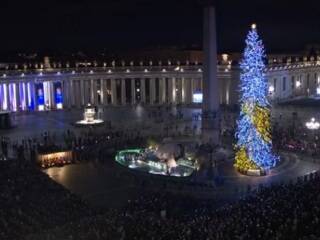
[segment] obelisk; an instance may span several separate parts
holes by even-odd
[[[202,141],[205,143],[209,142],[214,143],[219,143],[219,84],[217,76],[217,44],[216,25],[216,21],[215,6],[214,1],[203,1],[204,7],[203,32],[203,51],[204,55],[203,64],[203,90],[202,121]]]

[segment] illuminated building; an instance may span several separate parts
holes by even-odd
[[[70,108],[82,108],[89,103],[96,106],[127,105],[141,103],[149,105],[153,105],[170,103],[175,104],[191,104],[194,100],[198,103],[203,91],[203,67],[200,61],[192,61],[187,59],[183,62],[164,61],[144,62],[103,62],[84,66],[82,63],[50,64],[50,68],[35,68],[35,64],[31,66],[27,65],[19,65],[14,67],[8,64],[5,68],[0,70],[0,110],[19,111],[34,111]],[[266,74],[270,88],[269,96],[271,101],[283,101],[303,96],[307,97],[318,96],[320,83],[320,57],[283,57],[270,56]],[[217,71],[220,91],[219,99],[221,104],[232,106],[238,102],[238,86],[240,70],[236,59],[232,59],[233,55],[218,57]],[[43,66],[48,66],[48,62]]]

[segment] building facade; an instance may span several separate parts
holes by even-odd
[[[89,103],[98,106],[121,106],[141,103],[146,105],[169,104],[190,104],[202,102],[203,82],[203,72],[202,65],[197,62],[192,63],[187,61],[183,64],[179,62],[173,63],[169,61],[156,63],[150,62],[141,62],[136,65],[132,62],[127,63],[121,62],[118,66],[115,62],[96,64],[98,63],[88,64],[76,63],[72,67],[68,64],[51,64],[48,60],[43,63],[34,65],[12,66],[6,66],[0,73],[0,111],[38,111],[75,108],[82,108]],[[269,84],[269,92],[271,101],[283,101],[296,98],[317,96],[320,92],[320,58],[311,57],[291,61],[290,57],[285,60],[279,59],[270,59],[266,74]],[[222,57],[218,64],[218,79],[220,83],[220,104],[231,106],[237,104],[238,99],[239,67],[226,57]]]

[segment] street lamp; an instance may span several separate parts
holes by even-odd
[[[320,127],[320,123],[316,121],[315,122],[315,118],[311,118],[311,120],[305,124],[308,129],[311,130],[318,130]]]
[[[299,88],[301,85],[301,83],[299,79],[296,83],[296,87]]]
[[[273,85],[270,85],[268,90],[269,90],[270,95],[271,94],[274,93],[275,89]]]
[[[320,123],[316,121],[315,122],[315,118],[310,118],[312,119],[308,122],[306,122],[306,127],[313,132],[313,141],[317,141],[316,134],[315,136],[315,131],[319,129],[320,127]],[[314,142],[315,146],[316,148],[316,142]]]

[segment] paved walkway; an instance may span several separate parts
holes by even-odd
[[[175,122],[179,125],[180,129],[185,125],[181,123],[186,123],[190,126],[196,125],[198,130],[200,128],[201,121],[192,121],[192,114],[196,114],[201,112],[201,109],[197,108],[181,108],[180,110],[184,117],[184,121],[175,121],[173,116],[172,118],[167,117],[171,114],[175,116],[177,112],[177,108],[173,108],[169,111],[161,110],[162,118],[150,117],[150,114],[157,111],[157,108],[137,106],[138,107],[111,107],[105,109],[102,115],[102,119],[106,121],[111,121],[113,128],[124,129],[132,128],[144,131],[152,129],[152,132],[157,131],[162,131],[164,126],[167,125],[174,127]],[[66,110],[64,111],[36,112],[32,113],[14,114],[12,116],[12,121],[17,126],[13,129],[7,130],[0,130],[0,135],[9,137],[13,140],[26,136],[39,136],[42,132],[47,131],[54,132],[58,136],[66,130],[68,129],[80,132],[86,128],[80,128],[73,125],[76,121],[83,119],[83,110],[74,110],[70,111]],[[105,126],[100,127],[104,128]]]
[[[153,190],[161,190],[163,183],[167,182],[166,187],[167,191],[178,192],[184,194],[194,194],[205,198],[209,197],[221,203],[232,200],[245,195],[249,184],[252,189],[256,188],[260,185],[267,185],[278,182],[296,181],[297,177],[305,175],[315,171],[320,170],[320,165],[313,163],[299,160],[294,154],[285,154],[282,156],[283,162],[280,166],[272,170],[269,175],[260,177],[252,177],[241,175],[234,169],[230,160],[224,163],[220,164],[218,170],[211,179],[206,179],[206,183],[210,182],[215,185],[214,179],[217,175],[221,178],[223,183],[215,187],[207,187],[201,188],[193,186],[188,186],[188,182],[181,179],[181,183],[185,182],[184,186],[181,190],[179,183],[168,183],[167,178],[159,176],[155,177],[153,176],[149,178],[144,174],[136,173],[132,174],[132,170],[124,170],[122,166],[117,165],[116,163],[104,165],[92,163],[86,164],[71,165],[60,168],[53,168],[46,170],[47,174],[53,179],[72,191],[82,196],[90,201],[94,204],[111,207],[116,207],[123,206],[127,200],[135,198],[141,190],[141,186],[135,184],[134,177],[148,180],[148,186],[144,189]]]
[[[47,174],[53,179],[72,191],[81,195],[95,204],[112,207],[123,206],[128,199],[132,199],[139,194],[141,187],[136,187],[134,182],[136,177],[119,167],[112,159],[108,159],[107,164],[94,163],[71,165],[60,168],[53,168],[46,170]],[[280,166],[271,171],[270,175],[263,177],[252,177],[244,176],[235,171],[232,165],[232,159],[221,164],[220,165],[212,178],[206,178],[206,182],[211,182],[214,186],[214,180],[219,176],[223,183],[217,187],[205,188],[201,189],[192,187],[186,187],[179,191],[186,193],[192,193],[206,197],[211,196],[211,197],[225,201],[232,199],[236,196],[240,196],[245,193],[248,185],[255,187],[261,184],[269,184],[274,182],[294,180],[298,177],[320,169],[320,165],[309,161],[303,161],[295,155],[291,154],[285,154],[280,158],[284,161]],[[177,120],[168,121],[166,116],[165,122],[150,118],[150,113],[156,110],[156,108],[131,107],[107,108],[103,114],[103,119],[112,122],[113,128],[124,129],[131,128],[138,129],[147,134],[163,132],[164,126],[170,126],[174,129],[176,124],[180,130],[187,125],[191,127],[195,124],[200,130],[200,121],[192,120],[192,114],[200,113],[201,109],[187,108],[180,109],[184,116],[184,121],[175,121]],[[83,128],[74,128],[73,123],[82,118],[82,111],[78,110],[69,111],[43,112],[31,114],[16,115],[13,121],[17,124],[16,128],[9,130],[1,130],[0,135],[9,137],[13,140],[28,136],[38,136],[44,131],[54,132],[58,136],[67,129],[69,129],[80,132]],[[157,180],[149,182],[148,188],[152,187],[156,190],[161,190],[161,185]],[[177,186],[171,187],[168,183],[167,188],[173,191],[177,191]],[[176,109],[172,109],[170,113],[175,114]],[[163,110],[163,115],[167,112]]]

